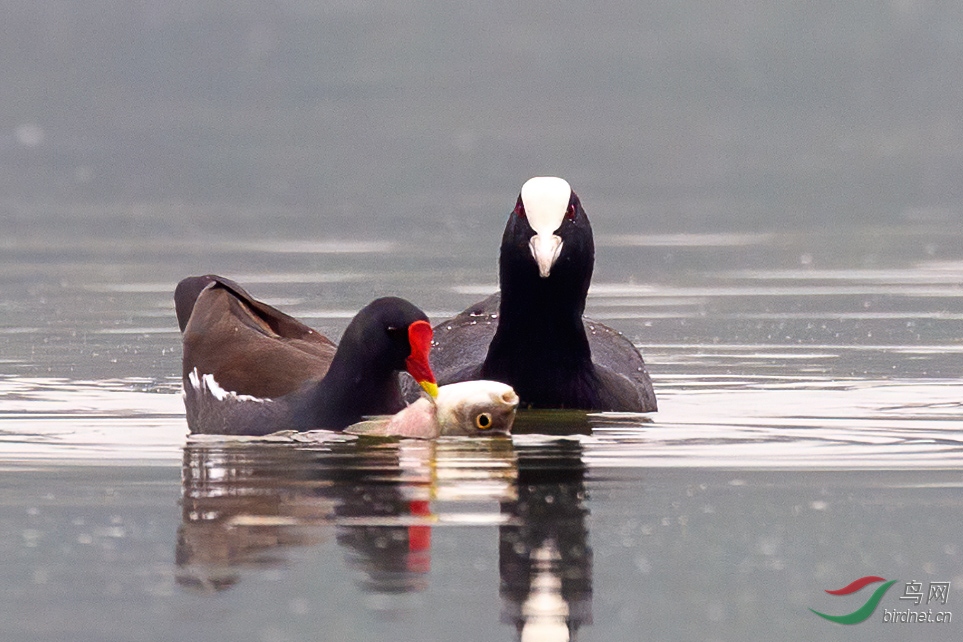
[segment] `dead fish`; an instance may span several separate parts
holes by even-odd
[[[439,388],[437,398],[422,397],[393,416],[374,417],[347,427],[344,432],[357,435],[374,436],[399,436],[430,439],[441,436],[476,436],[496,434],[508,435],[511,429],[519,399],[511,386],[496,381],[476,380],[445,385]]]

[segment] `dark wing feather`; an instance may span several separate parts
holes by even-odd
[[[200,374],[211,374],[223,389],[241,394],[264,398],[275,398],[293,392],[306,382],[320,380],[327,371],[335,352],[335,343],[292,317],[254,299],[241,288],[229,280],[215,277],[196,296],[184,332],[184,377],[196,368]]]
[[[621,333],[605,325],[590,319],[584,319],[585,330],[588,338],[593,362],[606,390],[617,396],[619,403],[608,405],[635,412],[652,412],[657,410],[657,403],[650,376],[640,353],[633,343]]]
[[[434,340],[430,358],[432,369],[440,385],[475,379],[479,376],[480,369],[487,355],[489,345],[496,331],[500,297],[497,293],[468,308],[456,316],[434,327]]]

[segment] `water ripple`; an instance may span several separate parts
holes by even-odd
[[[958,396],[962,380],[831,380],[801,376],[721,375],[697,377],[669,376],[659,378],[660,412],[649,415],[547,411],[520,412],[515,438],[496,452],[488,440],[368,441],[328,432],[282,434],[264,438],[192,437],[191,444],[233,448],[267,443],[330,454],[333,443],[338,446],[338,461],[370,471],[384,457],[403,461],[404,482],[457,480],[444,493],[460,495],[489,492],[493,477],[512,469],[514,452],[565,439],[579,443],[584,463],[591,468],[695,467],[753,469],[954,468],[963,466],[963,405]],[[176,460],[187,442],[182,402],[174,383],[137,380],[76,381],[36,378],[0,378],[0,441],[4,441],[2,460]],[[388,477],[401,481],[393,471]]]

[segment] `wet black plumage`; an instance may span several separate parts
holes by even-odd
[[[499,257],[499,275],[501,291],[435,327],[435,346],[432,351],[432,367],[441,384],[477,378],[493,379],[514,386],[524,406],[542,408],[575,408],[588,410],[645,412],[657,410],[656,397],[642,356],[630,341],[608,326],[582,318],[594,266],[594,243],[591,225],[577,195],[572,191],[560,225],[554,232],[563,242],[548,276],[541,276],[529,242],[536,233],[529,221],[521,194],[506,224]]]

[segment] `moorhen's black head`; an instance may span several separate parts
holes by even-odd
[[[335,360],[343,359],[360,364],[364,363],[388,371],[407,370],[423,389],[433,397],[437,395],[437,386],[429,362],[432,334],[432,329],[424,312],[406,300],[396,297],[383,297],[373,301],[360,310],[344,331]]]

